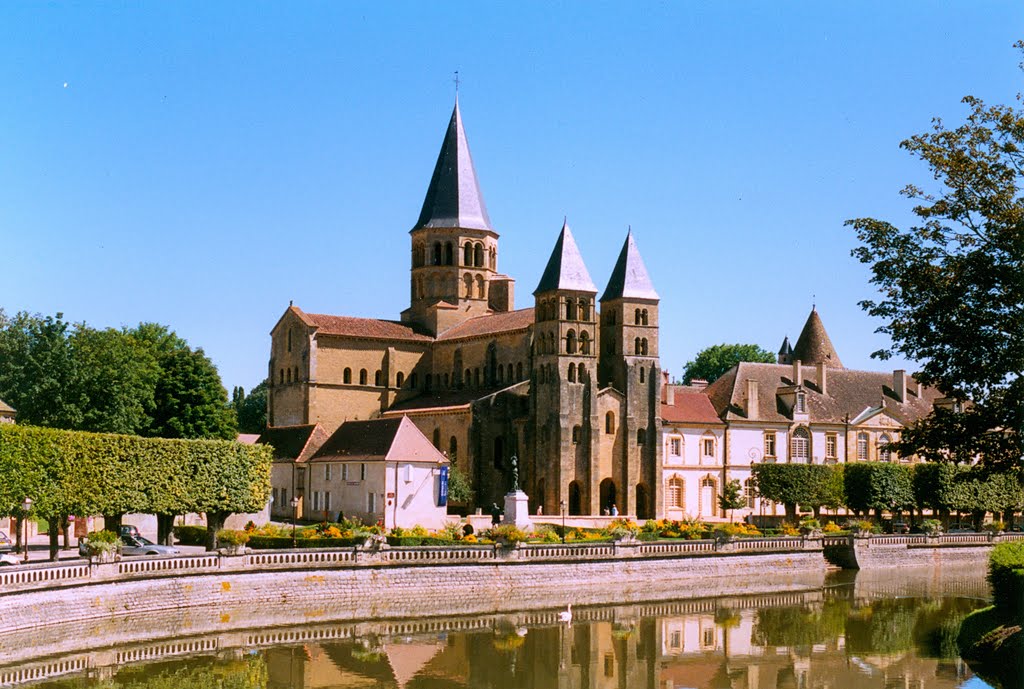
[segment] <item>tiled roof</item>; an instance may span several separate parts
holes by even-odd
[[[698,423],[708,425],[724,425],[717,414],[715,408],[703,390],[696,390],[682,386],[674,386],[674,403],[670,405],[663,401],[661,405],[661,416],[664,422],[689,423]]]
[[[596,293],[597,289],[590,276],[567,222],[564,222],[561,232],[547,263],[538,286],[534,291],[535,295],[544,292],[554,290],[566,290]]]
[[[307,324],[318,329],[318,334],[342,336],[370,339],[417,341],[428,342],[433,339],[429,336],[418,332],[408,325],[397,321],[320,314],[306,313],[294,306],[290,307],[297,312]]]
[[[0,413],[16,413],[16,411],[2,400],[0,400]]]
[[[493,388],[491,389],[467,389],[436,392],[421,394],[414,398],[397,403],[388,409],[388,413],[451,408],[466,406],[477,400],[492,394],[502,388]]]
[[[255,434],[239,433],[236,438],[236,442],[243,444],[249,445],[256,444],[259,438],[260,438],[260,434]]]
[[[299,425],[274,427],[269,427],[261,434],[256,442],[260,444],[270,444],[274,449],[273,460],[294,460],[301,463],[308,460],[328,437],[326,431],[318,424]]]
[[[655,290],[645,265],[634,240],[630,230],[613,270],[605,291],[601,298],[601,302],[620,298],[635,299],[659,300],[659,296]]]
[[[805,364],[812,364],[823,363],[832,368],[842,368],[842,364],[816,309],[813,308],[790,355],[792,360],[799,360]]]
[[[497,313],[471,318],[446,330],[438,336],[437,341],[443,341],[484,336],[528,329],[534,322],[534,307],[507,312]]]
[[[884,407],[884,411],[902,424],[906,425],[929,414],[935,399],[941,397],[938,391],[931,388],[923,388],[920,399],[912,392],[918,385],[908,375],[906,400],[900,403],[893,392],[893,373],[861,371],[831,368],[827,368],[827,394],[821,394],[818,386],[816,366],[802,366],[802,372],[808,412],[811,422],[842,423],[857,416],[870,407]],[[777,389],[793,385],[793,366],[787,365],[742,362],[707,387],[707,393],[719,416],[728,421],[745,419],[746,380],[756,380],[758,384],[758,421],[790,423],[791,420],[777,399]]]
[[[406,416],[398,418],[388,418],[360,421],[348,421],[340,426],[312,457],[312,462],[347,460],[395,460],[437,462],[448,461]]]

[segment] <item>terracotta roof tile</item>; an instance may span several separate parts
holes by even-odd
[[[661,417],[666,422],[689,423],[698,423],[708,425],[724,425],[718,416],[712,403],[703,390],[695,390],[682,386],[675,386],[674,404],[670,405],[663,401],[661,405]]]
[[[0,412],[15,413],[15,410],[4,402],[3,400],[0,400]]]
[[[527,308],[509,312],[495,313],[469,319],[445,331],[438,336],[438,341],[444,341],[484,336],[528,329],[534,322],[534,308]]]
[[[432,338],[401,322],[377,319],[351,317],[322,314],[302,313],[304,321],[317,328],[319,334],[371,339],[398,340],[430,342]]]
[[[313,462],[344,460],[412,460],[434,462],[448,461],[406,416],[398,418],[388,418],[360,421],[350,421],[343,423],[312,457]]]
[[[318,424],[268,427],[259,437],[256,442],[260,444],[270,444],[274,449],[273,460],[294,460],[301,463],[307,461],[326,440],[328,436],[325,430]]]

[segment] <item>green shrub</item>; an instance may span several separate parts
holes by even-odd
[[[494,541],[502,541],[511,545],[517,543],[526,541],[529,537],[524,531],[513,524],[506,524],[493,527],[483,535]]]
[[[220,544],[228,546],[244,546],[250,539],[250,534],[246,531],[224,529],[217,532],[217,539]]]
[[[119,548],[121,544],[120,536],[115,532],[105,531],[95,531],[89,532],[86,541],[86,548],[90,555],[96,555],[107,552],[116,552]]]
[[[921,522],[921,527],[924,532],[928,534],[937,534],[942,532],[942,522],[937,519],[926,519]]]
[[[993,591],[993,600],[1000,614],[1013,619],[1020,619],[1024,614],[1024,542],[998,543],[992,550],[989,560],[988,579]]]
[[[184,545],[188,545],[201,546],[206,544],[207,528],[203,526],[173,526],[173,533],[179,544]]]
[[[297,538],[294,543],[290,537],[276,536],[262,536],[252,535],[248,542],[248,546],[253,549],[289,549],[293,547],[300,548],[329,548],[350,547],[361,544],[366,539],[357,537],[339,538],[321,538],[309,539]]]

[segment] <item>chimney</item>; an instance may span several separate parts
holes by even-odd
[[[748,420],[757,420],[759,408],[758,391],[758,380],[746,379],[746,415]]]
[[[802,364],[801,360],[793,360],[793,385],[803,385],[803,379]]]
[[[675,386],[670,384],[665,386],[666,396],[666,404],[669,406],[674,406],[675,402]]]
[[[704,390],[708,385],[708,381],[704,379],[692,379],[690,382],[690,387],[699,390]]]
[[[816,365],[817,373],[817,381],[819,389],[822,395],[827,395],[827,368],[824,362],[820,362]]]
[[[907,400],[907,390],[905,370],[898,369],[893,372],[893,390],[897,399],[902,403]]]

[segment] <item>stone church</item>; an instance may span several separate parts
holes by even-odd
[[[410,304],[395,321],[309,313],[291,304],[273,328],[269,373],[268,423],[275,430],[310,436],[315,428],[326,437],[347,421],[407,416],[471,480],[478,506],[499,502],[509,487],[510,459],[517,456],[521,484],[529,496],[531,513],[560,514],[562,502],[570,515],[595,515],[611,509],[643,519],[662,514],[660,405],[663,379],[659,361],[658,297],[630,232],[600,297],[567,223],[563,226],[534,290],[532,307],[515,309],[515,279],[499,272],[499,239],[487,211],[456,102],[418,219],[410,232]],[[294,485],[293,494],[301,494],[304,486]]]

